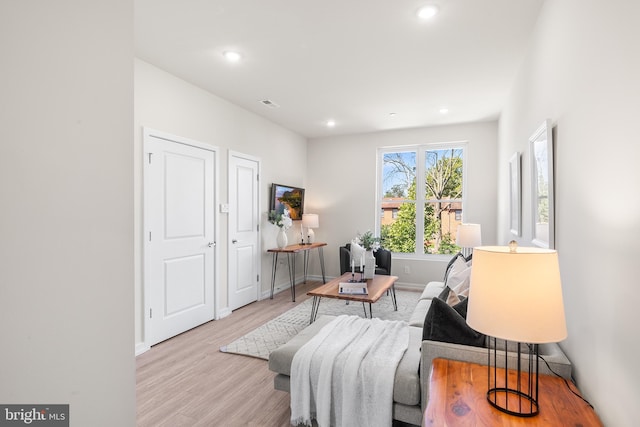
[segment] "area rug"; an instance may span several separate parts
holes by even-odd
[[[220,348],[222,352],[230,353],[254,357],[266,360],[271,352],[286,342],[309,324],[312,304],[312,299],[308,299],[293,308],[227,345]],[[374,317],[389,320],[403,320],[408,321],[419,299],[420,292],[412,291],[396,290],[398,310],[394,312],[391,296],[384,296],[376,303],[372,305]],[[323,298],[318,309],[318,316],[325,315],[339,315],[344,314],[365,317],[362,303],[351,302],[347,304],[342,300]]]

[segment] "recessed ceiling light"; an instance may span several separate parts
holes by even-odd
[[[334,120],[329,120],[326,122],[326,126],[329,127],[335,127],[336,123]]]
[[[434,5],[427,5],[418,10],[417,14],[420,19],[427,20],[433,18],[439,11],[439,10],[438,6]]]
[[[440,108],[439,112],[442,114],[447,114],[449,111],[449,109],[445,107],[441,108]]]
[[[240,61],[242,57],[240,53],[233,51],[224,51],[223,55],[227,61],[234,63],[238,62]]]

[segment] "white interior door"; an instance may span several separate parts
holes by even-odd
[[[259,258],[259,159],[237,153],[230,152],[229,159],[229,267],[228,275],[229,281],[229,303],[231,311],[257,300],[260,287],[259,269],[260,263]]]
[[[147,344],[152,345],[213,319],[214,315],[214,265],[215,252],[214,231],[215,151],[192,145],[180,138],[145,132],[145,173],[144,180],[145,202],[145,288],[150,295],[145,295],[146,318],[149,323]]]

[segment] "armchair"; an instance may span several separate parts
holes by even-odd
[[[375,274],[382,275],[391,275],[391,271],[392,257],[391,252],[382,248],[380,248],[373,253],[376,260],[376,265]],[[350,261],[350,245],[349,243],[339,248],[340,264],[340,273],[341,275],[351,270]]]

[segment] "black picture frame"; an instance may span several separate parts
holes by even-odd
[[[304,212],[304,201],[305,189],[300,187],[273,183],[271,187],[270,204],[270,210],[281,214],[286,209],[287,209],[292,220],[301,220]]]

